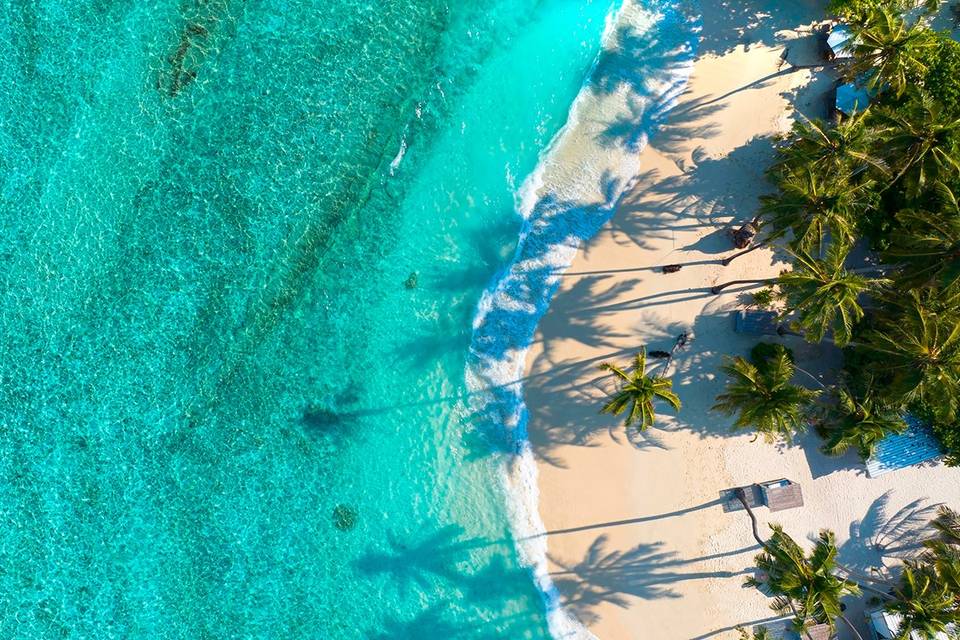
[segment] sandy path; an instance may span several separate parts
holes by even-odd
[[[798,540],[824,526],[836,529],[849,561],[862,563],[876,556],[868,541],[886,526],[888,516],[913,500],[928,497],[960,506],[960,470],[912,469],[869,481],[854,458],[828,459],[815,452],[816,443],[784,449],[729,434],[729,420],[709,411],[723,382],[716,377],[723,354],[746,353],[755,341],[733,333],[730,315],[744,293],[733,290],[718,298],[709,294],[708,286],[725,280],[776,275],[780,268],[769,251],[758,250],[724,268],[717,262],[731,251],[723,230],[731,223],[750,219],[767,187],[762,174],[772,155],[770,138],[789,127],[795,109],[812,116],[822,115],[830,76],[780,65],[785,48],[794,64],[814,61],[810,24],[823,17],[823,7],[808,1],[774,3],[764,11],[756,3],[703,0],[703,41],[688,89],[641,158],[642,177],[612,221],[580,251],[540,326],[527,360],[526,398],[530,412],[530,438],[539,466],[540,508],[548,533],[551,573],[567,608],[603,640],[626,638],[735,638],[734,627],[773,618],[766,599],[740,585],[756,551],[744,515],[724,514],[717,501],[720,489],[783,476],[802,482],[807,506],[778,518]],[[629,437],[614,419],[596,414],[608,383],[595,367],[607,358],[626,362],[639,346],[668,350],[682,330],[694,337],[670,370],[685,408],[644,437]],[[801,361],[823,361],[817,348],[791,341]],[[675,262],[687,265],[677,274],[661,274],[656,267]],[[862,533],[852,523],[865,520]],[[876,502],[889,490],[886,505]]]

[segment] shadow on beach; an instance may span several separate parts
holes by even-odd
[[[736,572],[723,571],[703,572],[691,566],[719,557],[743,553],[750,550],[746,548],[711,556],[683,560],[675,552],[667,550],[663,542],[643,543],[627,551],[607,550],[608,536],[602,535],[595,539],[582,559],[575,563],[566,563],[551,556],[552,564],[559,568],[550,574],[561,594],[561,601],[565,608],[586,625],[597,621],[596,607],[602,604],[611,604],[623,608],[627,608],[634,597],[647,600],[681,597],[671,586],[684,581],[738,577],[746,574],[747,570]]]

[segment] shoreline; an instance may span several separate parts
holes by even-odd
[[[927,513],[934,502],[960,503],[960,469],[907,468],[879,479],[868,479],[855,454],[830,459],[819,452],[819,441],[812,433],[790,446],[774,446],[729,430],[731,420],[710,410],[724,382],[719,367],[724,356],[746,354],[761,337],[734,334],[730,313],[743,306],[746,287],[711,296],[708,289],[719,282],[775,276],[783,266],[774,250],[761,248],[724,267],[718,262],[734,252],[724,230],[752,218],[768,186],[763,173],[774,156],[774,137],[788,129],[796,116],[823,117],[831,73],[788,66],[809,63],[817,53],[811,28],[826,19],[825,3],[771,4],[737,13],[729,4],[703,0],[701,44],[686,91],[641,155],[638,179],[600,232],[582,245],[537,331],[525,365],[525,397],[529,413],[529,436],[537,471],[549,573],[566,613],[602,640],[643,637],[670,639],[736,638],[738,626],[780,625],[764,596],[741,586],[751,570],[757,549],[744,515],[722,511],[718,495],[726,488],[783,477],[802,484],[805,507],[761,517],[761,525],[779,521],[798,541],[828,527],[837,533],[842,558],[855,567],[884,562],[876,540],[903,515]],[[627,433],[618,419],[597,413],[611,382],[595,368],[601,361],[627,362],[640,346],[667,351],[681,331],[693,336],[668,371],[684,404],[679,414],[658,413],[656,426],[641,435]],[[834,365],[818,346],[783,337],[802,367],[824,374]],[[683,263],[680,273],[661,274],[662,265]],[[861,616],[862,599],[847,614]]]
[[[527,437],[527,411],[523,397],[522,377],[527,353],[537,325],[583,241],[590,239],[607,222],[637,177],[640,157],[650,129],[672,106],[685,87],[691,69],[699,20],[680,0],[664,0],[652,8],[627,0],[608,15],[600,52],[570,110],[567,123],[543,153],[537,167],[518,190],[518,210],[524,221],[514,259],[484,293],[474,319],[471,358],[466,375],[468,387],[480,393],[472,409],[496,427],[503,473],[502,480],[516,546],[522,564],[529,567],[545,602],[549,628],[554,638],[591,640],[596,637],[562,609],[558,592],[549,576],[543,523],[540,518],[536,462]],[[632,42],[655,41],[665,64],[649,77],[635,79],[636,85],[622,81],[650,63],[628,49]],[[609,139],[610,130],[627,127]]]

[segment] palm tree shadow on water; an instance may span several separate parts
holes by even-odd
[[[513,544],[509,537],[497,541],[466,536],[462,526],[448,525],[419,536],[388,536],[387,549],[371,551],[354,562],[354,570],[369,579],[379,576],[387,579],[385,597],[389,598],[392,588],[405,598],[413,595],[424,603],[424,608],[411,618],[387,616],[377,629],[368,633],[369,638],[414,639],[440,637],[475,640],[488,640],[522,637],[547,638],[543,601],[536,589],[529,571],[513,563]]]

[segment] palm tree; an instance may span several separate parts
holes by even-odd
[[[655,417],[654,400],[664,400],[676,410],[681,409],[681,400],[672,390],[672,380],[661,376],[651,376],[646,373],[646,351],[644,347],[635,357],[633,372],[628,373],[621,368],[609,363],[603,363],[599,365],[601,369],[612,373],[620,380],[620,387],[610,400],[601,408],[601,413],[607,413],[619,416],[630,407],[625,420],[625,426],[630,427],[639,421],[638,429],[642,431],[654,424]]]
[[[951,590],[950,586],[938,573],[935,565],[907,561],[901,574],[899,584],[894,591],[895,598],[885,605],[886,610],[901,617],[898,638],[922,637],[932,640],[939,634],[945,634],[951,625],[960,623],[960,608],[956,594]]]
[[[778,158],[773,167],[773,171],[790,172],[807,165],[822,175],[847,175],[856,176],[871,168],[883,175],[889,174],[889,168],[884,159],[874,153],[878,130],[868,124],[869,109],[865,109],[832,126],[828,126],[820,120],[811,120],[801,116],[801,120],[795,122],[785,140],[786,144],[779,149]]]
[[[942,105],[921,90],[916,90],[913,96],[904,104],[878,112],[878,120],[883,129],[884,145],[895,171],[894,182],[903,180],[909,196],[916,197],[923,189],[945,184],[944,178],[960,173],[960,159],[957,148],[960,143],[960,120],[951,118],[944,114]]]
[[[829,408],[827,423],[821,431],[826,441],[822,448],[827,455],[841,455],[851,447],[855,448],[864,460],[872,456],[876,446],[882,439],[891,434],[904,432],[907,427],[898,410],[884,405],[874,395],[872,389],[868,386],[867,391],[859,398],[846,388],[840,388],[837,392],[837,403]]]
[[[960,395],[960,311],[957,307],[945,308],[943,301],[935,300],[942,290],[931,288],[922,293],[916,290],[901,292],[890,302],[894,312],[886,316],[878,329],[868,332],[863,343],[863,348],[880,356],[876,362],[877,367],[892,378],[890,389],[899,402],[921,401],[931,407],[939,420],[950,421],[956,416]]]
[[[789,441],[794,433],[803,430],[807,408],[820,393],[791,383],[795,368],[790,353],[781,345],[771,345],[760,343],[751,351],[751,361],[738,357],[727,359],[721,370],[730,377],[725,392],[719,395],[713,408],[731,416],[735,416],[734,429],[744,429],[755,428],[769,443],[781,437]]]
[[[761,625],[761,626],[756,627],[750,632],[742,628],[738,628],[737,630],[739,634],[739,640],[773,640],[772,636],[766,627]]]
[[[847,270],[844,265],[847,254],[847,247],[831,243],[823,259],[814,258],[804,251],[790,251],[795,261],[793,270],[783,272],[776,278],[736,280],[713,286],[711,292],[717,294],[729,286],[743,284],[758,286],[774,283],[785,300],[788,311],[798,314],[797,324],[803,329],[805,337],[812,342],[820,342],[832,328],[834,344],[844,347],[852,340],[854,327],[863,317],[864,313],[859,303],[860,296],[878,286],[889,284],[886,279],[870,279],[858,274],[863,271],[875,271],[875,269]]]
[[[852,338],[854,326],[863,318],[863,311],[858,301],[859,297],[876,285],[887,284],[885,280],[871,280],[846,269],[844,265],[847,257],[847,247],[831,243],[823,260],[813,258],[804,251],[791,252],[795,261],[794,269],[781,274],[776,280],[781,292],[785,295],[787,308],[798,314],[797,322],[810,342],[820,342],[831,328],[835,344],[842,347],[849,343]]]
[[[899,263],[903,266],[903,276],[908,284],[924,284],[935,280],[940,277],[954,277],[960,274],[960,209],[953,200],[953,207],[944,207],[937,213],[915,209],[902,210],[895,215],[899,226],[895,232],[890,234],[890,245],[884,253],[884,258]]]
[[[775,596],[772,608],[780,614],[792,613],[795,625],[801,630],[808,619],[834,626],[837,619],[842,618],[856,634],[856,630],[842,614],[841,599],[849,595],[859,595],[860,589],[855,582],[840,577],[835,573],[837,549],[834,534],[826,529],[821,531],[810,556],[778,525],[770,524],[773,534],[763,545],[763,550],[754,560],[764,579],[752,577],[746,580],[745,585],[766,589]]]
[[[868,180],[852,181],[849,172],[822,173],[810,166],[800,166],[775,176],[779,193],[761,197],[761,211],[767,216],[775,234],[791,230],[794,235],[793,245],[799,250],[820,254],[824,240],[828,235],[834,242],[850,245],[856,237],[857,223],[876,203],[877,195],[872,182]]]
[[[941,505],[938,509],[938,514],[931,524],[934,529],[938,532],[939,539],[946,544],[960,547],[960,514],[947,506]]]
[[[920,21],[909,25],[900,15],[885,7],[867,13],[863,24],[852,24],[854,59],[845,72],[850,79],[865,76],[868,89],[877,90],[887,86],[899,97],[910,84],[922,78],[927,69],[926,61],[937,42],[933,33]]]

